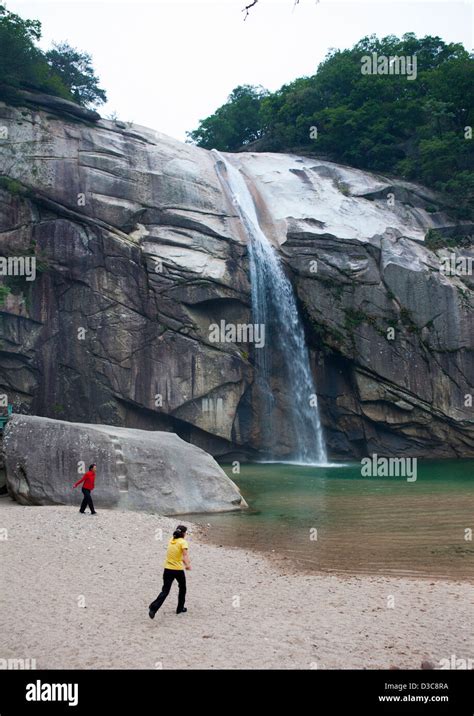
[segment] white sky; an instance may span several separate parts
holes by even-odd
[[[473,2],[458,2],[421,0],[409,3],[380,0],[365,3],[354,0],[301,0],[295,8],[293,0],[259,0],[244,23],[242,9],[250,0],[216,0],[210,3],[199,0],[145,0],[133,2],[129,0],[6,0],[8,9],[31,19],[39,19],[43,26],[42,48],[48,49],[52,41],[67,40],[70,44],[92,55],[95,69],[110,101],[98,110],[105,117],[115,110],[120,119],[148,126],[182,140],[186,131],[196,128],[199,120],[206,117],[225,101],[232,89],[240,84],[261,84],[271,91],[300,76],[313,74],[330,47],[347,48],[364,36],[374,33],[381,36],[414,32],[418,35],[440,35],[445,41],[462,42],[468,51],[473,49]]]

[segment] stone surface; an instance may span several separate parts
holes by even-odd
[[[142,127],[102,120],[87,124],[37,109],[0,106],[0,123],[8,128],[8,137],[0,141],[0,174],[10,179],[0,189],[0,237],[3,255],[36,254],[39,274],[33,283],[17,278],[4,281],[8,289],[0,315],[0,389],[7,392],[17,411],[76,421],[170,431],[220,457],[256,458],[261,450],[261,416],[254,381],[254,351],[252,345],[210,342],[208,326],[221,320],[244,324],[251,320],[248,260],[245,234],[219,183],[213,154]],[[473,276],[444,276],[439,270],[444,250],[432,251],[423,244],[428,229],[450,232],[453,228],[435,194],[422,187],[307,157],[277,154],[240,153],[230,156],[246,175],[264,229],[280,252],[297,292],[306,329],[331,456],[359,456],[366,453],[449,457],[474,455],[473,411],[466,396],[472,395],[474,380],[472,306]],[[275,428],[281,457],[291,451],[293,441],[285,423],[286,405],[292,399],[282,381],[274,386],[277,399]],[[394,340],[387,339],[388,328],[394,328]]]
[[[74,102],[55,96],[42,93],[32,92],[24,90],[17,90],[18,97],[27,105],[33,108],[40,107],[71,117],[91,122],[97,122],[100,118],[100,114],[93,110],[88,109],[79,105]]]
[[[93,496],[95,505],[112,507],[120,503],[121,507],[156,512],[165,515],[236,510],[247,506],[235,484],[230,480],[212,457],[199,448],[183,441],[174,433],[67,422],[34,416],[14,415],[7,424],[3,444],[8,491],[21,504],[37,505],[54,504],[79,504],[82,499],[80,488],[72,489],[73,484],[79,479],[78,468],[87,469],[90,463],[97,462],[97,477]]]

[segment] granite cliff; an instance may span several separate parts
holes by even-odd
[[[142,127],[72,113],[31,99],[21,108],[0,104],[0,240],[2,257],[36,257],[36,280],[10,275],[0,277],[0,390],[7,393],[15,411],[70,421],[169,431],[219,457],[255,458],[262,453],[261,417],[254,389],[254,346],[210,341],[210,324],[252,322],[246,236],[219,182],[213,154]],[[355,457],[370,453],[443,457],[474,456],[474,426],[471,406],[474,377],[472,314],[473,273],[440,271],[444,259],[473,258],[472,250],[442,248],[456,230],[437,196],[426,188],[317,159],[285,154],[238,153],[231,160],[243,172],[258,208],[260,223],[280,253],[297,295],[317,382],[321,412],[330,456]],[[291,450],[291,438],[285,430],[285,406],[292,398],[283,384],[275,385],[277,429],[281,457]],[[440,248],[425,238],[436,235]]]

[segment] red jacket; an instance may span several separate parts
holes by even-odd
[[[89,471],[84,474],[84,476],[73,485],[76,487],[83,482],[84,482],[83,488],[93,490],[95,485],[95,474],[93,471]]]

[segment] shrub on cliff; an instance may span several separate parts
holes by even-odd
[[[195,131],[187,133],[190,140],[203,148],[233,151],[261,137],[261,127],[260,108],[263,98],[269,94],[264,88],[244,85],[235,88],[229,96],[225,104],[218,109],[215,114],[200,122],[199,126]]]
[[[41,37],[41,23],[37,20],[24,19],[8,10],[5,5],[0,4],[0,98],[7,101],[14,100],[22,89],[42,92],[74,101],[83,106],[92,106],[105,102],[106,98],[105,92],[98,85],[98,80],[94,73],[90,56],[75,49],[64,43],[55,46],[47,53],[42,52],[36,44]]]

